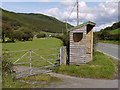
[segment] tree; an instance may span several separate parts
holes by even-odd
[[[14,38],[20,41],[22,41],[22,39],[24,35],[24,33],[22,31],[18,30],[14,30]]]
[[[9,25],[5,23],[2,23],[2,42],[5,42],[5,37],[10,35],[11,29]]]
[[[110,35],[108,31],[104,30],[103,30],[100,36],[102,40],[107,40],[108,39]]]
[[[20,37],[21,35],[21,37],[24,41],[28,41],[29,39],[33,40],[34,34],[35,33],[31,32],[33,31],[27,28],[23,27],[18,30],[22,32],[19,32],[22,34],[19,36],[20,39]]]

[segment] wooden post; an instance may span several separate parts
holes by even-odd
[[[68,29],[67,22],[67,18],[66,21],[66,31]]]
[[[62,46],[64,47],[61,47],[60,54],[60,65],[64,65],[62,64],[66,65],[67,54],[66,51],[66,46]]]
[[[77,25],[79,25],[79,4],[78,0],[77,1]]]
[[[92,28],[91,35],[91,62],[93,59],[93,30]]]

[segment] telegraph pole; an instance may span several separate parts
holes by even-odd
[[[62,36],[63,34],[63,27],[62,29]]]
[[[77,25],[79,25],[79,5],[78,0],[77,1]]]
[[[66,31],[67,29],[67,18],[66,20]]]

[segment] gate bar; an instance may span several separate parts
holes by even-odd
[[[31,69],[32,67],[31,64],[31,50],[30,52],[30,76],[32,71]]]
[[[17,62],[27,54],[29,52],[26,53],[21,57],[12,64],[15,64]]]

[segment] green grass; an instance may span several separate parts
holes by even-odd
[[[60,33],[54,33],[41,31],[40,30],[40,34],[44,33],[45,34],[49,34],[58,35],[59,34],[61,36],[64,34]],[[39,34],[39,33],[35,33],[38,34]]]
[[[52,77],[49,75],[44,74],[40,75],[33,76],[29,77],[25,77],[18,80],[17,80],[13,78],[13,75],[11,74],[7,75],[4,73],[6,75],[3,75],[3,88],[32,88],[33,86],[37,88],[37,87],[40,88],[45,86],[43,85],[48,85],[53,82],[57,82],[61,80],[60,79],[53,77]],[[55,38],[41,38],[39,39],[35,39],[32,41],[28,41],[22,42],[18,41],[14,43],[2,43],[2,47],[5,52],[5,50],[10,51],[27,50],[34,49],[42,49],[51,48],[55,48],[63,46],[63,42],[59,39]],[[38,67],[42,66],[50,64],[46,62],[33,62],[34,61],[38,61],[43,60],[38,57],[33,57],[35,58],[32,58],[32,67]],[[47,50],[33,51],[35,52],[39,54],[39,55],[43,55],[50,54],[59,53],[60,50],[58,49],[54,49],[56,50]],[[9,55],[9,58],[13,58],[20,57],[25,53],[27,52],[18,52],[16,53],[12,53],[8,54],[8,55],[6,54],[3,54],[3,57],[6,57],[6,55],[7,55],[8,58]],[[57,56],[42,56],[46,59],[50,59],[53,58],[55,59],[52,61],[50,61],[55,63],[56,59],[55,58],[59,57]],[[40,83],[36,84],[32,84],[24,83],[29,81],[32,82],[37,82],[35,81],[41,82],[45,82],[45,83],[40,85]],[[21,60],[16,63],[25,62],[29,62],[29,58],[27,59],[19,59]],[[19,80],[24,80],[26,82],[20,82],[19,81]],[[30,53],[28,53],[25,57],[29,56]],[[10,60],[13,62],[18,59],[14,59],[16,60]],[[34,56],[36,55],[32,53],[32,56]],[[30,64],[23,64],[27,66]]]
[[[110,31],[110,34],[120,34],[120,28],[113,30]]]
[[[64,32],[66,32],[66,28],[65,23],[60,21],[55,18],[51,17],[41,14],[33,14],[21,13],[17,13],[11,12],[4,10],[2,10],[2,20],[6,22],[11,26],[11,25],[18,26],[20,25],[21,27],[25,27],[33,31],[34,32],[38,32],[42,30],[44,31],[55,32],[59,32],[63,31],[62,30],[61,31],[62,27]],[[68,23],[68,27],[71,27],[70,23],[69,25]]]
[[[15,78],[14,80],[12,75],[7,75],[7,77],[3,76],[3,88],[34,88],[32,87],[37,88],[44,88],[45,85],[50,85],[50,83],[53,83],[54,81],[54,83],[62,81],[61,80],[61,79],[54,77],[51,76],[46,74],[39,74],[41,75],[37,75],[29,77],[24,77],[16,80]],[[20,82],[20,80],[24,80],[26,82]],[[38,82],[39,83],[34,83],[34,82]],[[29,82],[31,83],[26,83]]]
[[[22,84],[22,88],[30,88],[34,86],[34,87],[39,88],[43,88],[46,86],[44,85],[49,85],[51,83],[56,82],[54,83],[62,81],[61,80],[61,79],[54,77],[51,76],[47,74],[42,74],[38,75],[29,77],[24,77],[18,80],[22,80],[26,81],[24,82],[20,83]],[[39,82],[36,84],[28,84],[27,83],[27,86],[25,82]],[[42,83],[43,81],[43,85]],[[40,83],[41,83],[41,84],[40,85]]]
[[[72,65],[64,66],[60,66],[56,68],[54,68],[54,72],[59,73],[67,74],[70,75],[79,77],[90,78],[101,78],[112,79],[115,72],[116,72],[115,67],[115,66],[112,61],[111,58],[109,58],[103,54],[99,52],[96,52],[93,57],[93,61],[89,63],[80,65],[81,66]]]
[[[62,41],[56,38],[38,38],[40,39],[35,39],[32,41],[26,41],[20,42],[22,41],[18,41],[15,43],[3,43],[2,46],[3,49],[6,49],[10,51],[14,51],[15,49],[15,51],[20,50],[24,50],[37,49],[41,49],[39,48],[43,49],[48,48],[52,48],[61,47],[63,43],[62,42]]]
[[[2,44],[3,50],[12,51],[24,50],[39,49],[55,48],[57,48],[63,46],[63,42],[59,39],[55,38],[38,38],[40,39],[35,39],[32,41],[28,41],[22,42],[18,41],[14,43],[4,43]],[[54,56],[53,55],[47,56],[43,56],[43,58],[48,59],[55,59],[50,61],[56,63],[57,58],[58,60],[58,55],[60,50],[58,49],[54,49],[52,50],[43,50],[33,51],[39,55],[43,55],[54,54],[58,54]],[[49,65],[49,63],[45,61],[43,62],[37,63],[39,62],[35,62],[33,61],[38,61],[43,60],[42,58],[38,57],[32,57],[32,65],[33,67],[37,67]],[[19,58],[27,52],[27,51],[23,52],[16,52],[16,53],[14,52],[9,54],[9,57],[12,58]],[[30,59],[28,58],[22,58],[24,59],[20,59],[17,63],[25,62],[29,62]],[[29,53],[24,56],[25,57],[29,57],[30,55],[30,51]],[[18,59],[13,59],[15,60],[10,60],[13,62],[14,62]],[[32,56],[36,56],[33,52],[32,55]],[[30,64],[23,64],[27,66]]]
[[[15,88],[20,87],[20,85],[19,81],[13,79],[13,75],[11,74],[4,75],[6,74],[4,74],[2,78],[2,88]]]
[[[119,45],[120,45],[120,42],[119,41],[107,40],[99,40],[99,42],[104,43],[112,44]]]

